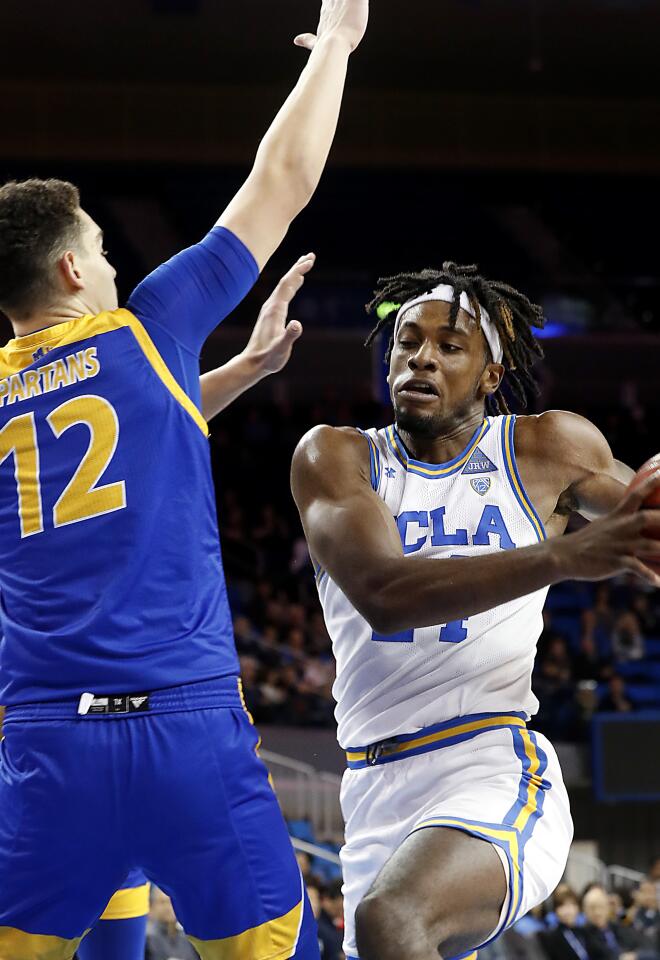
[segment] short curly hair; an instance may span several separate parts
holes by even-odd
[[[54,264],[68,246],[74,246],[80,238],[81,230],[79,190],[71,183],[54,179],[30,179],[22,182],[9,182],[0,187],[0,310],[9,316],[22,316],[30,314],[44,302],[52,289]]]

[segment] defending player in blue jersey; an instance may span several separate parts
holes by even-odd
[[[366,29],[368,0],[323,0],[319,30],[296,40],[313,51],[299,82],[261,143],[251,175],[207,237],[156,270],[133,292],[126,309],[118,309],[114,271],[103,255],[101,230],[80,207],[76,188],[58,181],[30,181],[0,188],[0,307],[14,325],[15,337],[0,353],[0,631],[0,702],[7,707],[0,762],[0,958],[4,960],[67,960],[132,868],[139,867],[172,898],[177,914],[203,959],[318,957],[315,930],[282,817],[256,751],[257,735],[243,706],[220,554],[205,421],[200,411],[198,354],[206,336],[243,297],[316,187],[334,135],[349,57]]]
[[[314,264],[314,255],[308,255],[300,258],[281,280],[262,308],[247,346],[242,352],[218,368],[203,374],[200,381],[203,416],[208,422],[240,395],[264,377],[281,370],[288,362],[294,342],[301,334],[302,328],[298,321],[286,322],[289,304],[303,284],[305,276]],[[78,947],[77,960],[144,960],[146,944],[147,921],[149,910],[149,885],[141,870],[133,870],[110,901],[100,918]],[[0,737],[2,730],[2,708],[0,708]]]

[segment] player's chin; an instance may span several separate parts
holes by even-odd
[[[423,405],[412,402],[398,400],[394,405],[394,409],[397,427],[406,431],[413,435],[430,436],[435,436],[442,421],[442,405],[439,397],[437,404],[429,405]]]

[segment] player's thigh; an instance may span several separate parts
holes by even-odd
[[[400,942],[401,930],[405,929],[407,939],[426,942],[431,950],[439,949],[444,957],[458,956],[486,941],[498,925],[507,893],[507,877],[499,854],[491,843],[455,829],[438,827],[420,830],[407,837],[385,865],[357,909],[356,916],[357,947],[361,957],[374,956],[374,942]]]
[[[293,955],[297,944],[305,940],[309,926],[304,886],[285,823],[265,767],[256,753],[258,737],[244,710],[221,708],[152,718],[158,733],[151,795],[141,814],[149,820],[142,834],[148,839],[141,862],[148,876],[172,898],[176,914],[203,959],[246,956],[256,959]]]
[[[98,750],[98,739],[66,722],[15,723],[6,721],[0,749],[0,876],[5,879],[0,885],[0,958],[57,960],[72,957],[80,938],[96,919],[128,870],[121,860],[118,823],[107,804],[105,750]]]

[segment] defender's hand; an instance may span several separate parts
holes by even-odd
[[[561,555],[567,578],[590,580],[599,580],[629,571],[656,588],[660,587],[660,576],[645,561],[652,561],[656,569],[660,569],[660,509],[644,509],[644,501],[655,491],[660,490],[660,477],[656,473],[627,493],[617,508],[605,517],[594,521],[581,530],[559,539],[555,545]]]
[[[279,282],[273,292],[263,305],[244,354],[254,357],[264,375],[280,371],[289,360],[294,343],[302,335],[302,326],[299,321],[286,322],[290,303],[303,285],[306,274],[311,270],[315,262],[315,254],[311,253],[300,258]]]
[[[316,34],[307,33],[299,35],[294,39],[294,44],[312,51],[318,39],[325,35],[334,34],[342,37],[347,43],[351,52],[356,49],[363,37],[367,26],[369,10],[369,0],[322,0],[320,19]]]

